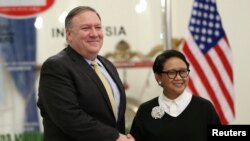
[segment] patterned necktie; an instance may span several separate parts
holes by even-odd
[[[109,83],[101,71],[100,67],[96,61],[92,61],[92,63],[91,63],[93,66],[95,71],[99,77],[103,84],[107,92],[112,108],[114,115],[116,115],[115,112],[115,102],[113,94],[111,87]]]

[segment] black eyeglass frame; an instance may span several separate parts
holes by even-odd
[[[179,71],[175,70],[161,71],[161,73],[167,74],[168,78],[171,79],[175,79],[177,75],[177,74],[182,78],[187,78],[189,74],[190,70],[188,69],[184,69],[182,70],[177,70]],[[171,75],[170,73],[175,73],[175,75]]]

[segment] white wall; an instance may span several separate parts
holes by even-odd
[[[67,11],[77,5],[88,5],[92,6],[98,10],[103,18],[103,24],[111,26],[124,26],[127,32],[127,36],[116,36],[106,37],[103,50],[102,49],[101,54],[114,50],[115,43],[121,39],[125,39],[129,41],[132,50],[138,50],[144,53],[148,52],[153,46],[162,42],[159,35],[161,31],[160,10],[160,0],[146,0],[149,2],[148,7],[152,12],[147,12],[142,15],[135,15],[134,8],[130,5],[135,5],[140,1],[108,0],[96,0],[76,1],[66,0],[62,2],[57,1],[55,5],[48,12],[39,15],[44,18],[44,27],[38,30],[38,64],[42,64],[45,59],[60,50],[64,47],[65,39],[63,38],[51,38],[51,28],[58,27],[63,27],[63,24],[58,23],[56,20],[65,9]],[[250,67],[247,67],[250,60],[250,48],[246,48],[250,45],[249,39],[250,29],[250,9],[248,8],[250,4],[250,0],[217,0],[217,4],[224,28],[233,52],[234,62],[235,97],[236,119],[231,123],[236,124],[250,124],[250,110],[247,108],[250,107],[250,102],[247,101],[250,99],[250,88],[248,82],[250,79]],[[156,85],[151,68],[144,68],[134,69],[130,68],[126,70],[129,87],[127,91],[127,96],[137,98],[141,102],[149,99],[161,93],[161,89]],[[191,13],[193,0],[172,0],[172,31],[173,37],[183,38],[185,34]],[[122,79],[124,75],[124,69],[119,69]]]

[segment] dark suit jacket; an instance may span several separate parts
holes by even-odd
[[[126,103],[125,96],[125,92],[117,71],[113,64],[105,58],[98,56],[98,58],[106,68],[109,73],[119,88],[121,95],[118,120],[116,121],[112,111],[108,96],[101,81],[89,64],[86,62],[84,58],[74,51],[71,47],[67,47],[56,55],[51,57],[45,61],[41,69],[39,85],[39,95],[37,104],[40,109],[40,112],[43,118],[44,132],[44,141],[114,141],[118,138],[119,132],[124,133],[125,131],[125,116],[124,118]]]

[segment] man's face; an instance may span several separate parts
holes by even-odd
[[[103,34],[101,22],[97,15],[94,12],[90,11],[84,11],[73,17],[71,23],[70,27],[66,30],[67,38],[68,42],[71,47],[84,57],[91,60],[95,58],[97,55],[102,46],[103,42]]]

